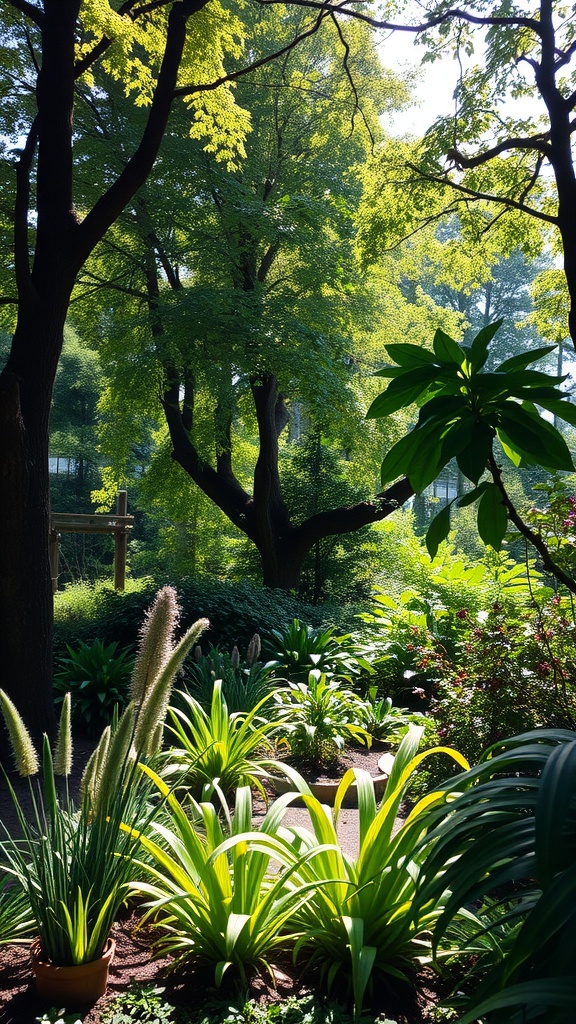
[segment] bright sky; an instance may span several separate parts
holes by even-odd
[[[414,91],[415,105],[406,111],[384,120],[384,128],[392,134],[402,135],[407,134],[422,135],[439,114],[449,114],[454,108],[453,92],[458,78],[458,64],[448,57],[435,63],[419,65],[426,48],[415,43],[415,37],[410,33],[397,32],[382,43],[379,49],[382,63],[401,76],[408,71],[418,68],[419,83]]]

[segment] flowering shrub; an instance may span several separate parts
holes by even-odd
[[[432,679],[430,709],[436,721],[440,738],[461,750],[470,760],[475,761],[485,747],[503,738],[538,726],[572,728],[576,725],[576,625],[572,617],[568,599],[555,596],[541,609],[515,613],[503,603],[494,602],[489,610],[473,615],[464,608],[455,611],[454,623],[460,632],[453,656],[423,630],[415,637],[414,652],[417,667]]]

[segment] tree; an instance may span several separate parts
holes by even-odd
[[[118,422],[132,386],[135,351],[139,352],[139,391],[145,374],[143,402],[152,406],[160,374],[163,388],[162,404],[176,462],[258,550],[265,584],[286,589],[297,587],[305,557],[327,537],[352,532],[387,515],[397,506],[402,486],[373,500],[319,509],[303,518],[300,505],[289,507],[281,476],[278,447],[295,402],[304,407],[310,422],[343,437],[347,406],[359,411],[350,383],[356,374],[352,339],[358,332],[354,319],[369,323],[372,311],[366,290],[355,277],[352,218],[359,191],[355,169],[366,158],[382,105],[402,99],[402,90],[383,76],[366,30],[358,24],[347,33],[346,65],[341,64],[342,39],[337,27],[287,53],[238,87],[237,99],[250,114],[253,129],[233,169],[227,169],[173,135],[156,169],[112,241],[115,254],[104,248],[83,276],[86,289],[107,281],[118,292],[114,314],[101,311],[107,338],[106,357],[115,396],[113,426]],[[264,27],[256,20],[246,44],[257,57],[271,45],[301,31],[302,13],[273,11]],[[236,453],[242,439],[238,424],[252,420],[259,438],[250,480]],[[180,191],[167,208],[162,187],[179,165]],[[128,346],[133,354],[129,364],[122,357]],[[352,90],[349,78],[364,84]],[[135,266],[140,243],[140,269]]]
[[[564,4],[541,0],[534,7],[472,0],[453,9],[445,3],[405,4],[403,13],[415,11],[411,29],[426,46],[428,60],[450,52],[458,58],[459,76],[455,91],[455,111],[438,118],[421,143],[414,144],[410,153],[406,152],[401,182],[395,175],[395,185],[404,189],[405,231],[410,232],[419,224],[456,212],[472,238],[481,239],[495,227],[502,236],[508,232],[513,245],[527,241],[521,237],[531,219],[550,232],[553,243],[562,255],[569,297],[568,326],[573,341],[576,345],[576,184],[573,139],[576,128],[576,25]],[[390,211],[381,199],[378,206],[383,219],[379,229],[389,238]],[[380,167],[384,179],[390,176],[391,166],[386,150]],[[480,64],[471,62],[478,35],[482,51]],[[391,28],[404,26],[381,22],[382,27]]]
[[[14,233],[13,259],[7,264],[13,274],[2,293],[0,309],[16,312],[9,325],[14,330],[10,353],[0,375],[0,477],[4,486],[0,513],[0,619],[3,631],[2,688],[14,699],[36,738],[54,723],[51,695],[52,602],[48,556],[48,425],[52,390],[63,341],[63,330],[72,291],[80,269],[152,170],[175,98],[183,98],[191,110],[192,131],[200,138],[219,139],[228,151],[238,148],[247,127],[246,118],[236,116],[223,62],[226,53],[240,57],[242,32],[238,19],[215,0],[170,0],[139,4],[137,0],[127,0],[118,8],[93,0],[9,0],[4,6],[0,43],[2,62],[2,133],[12,141],[3,143],[3,182],[15,174],[15,186],[7,188],[1,214],[3,227],[12,222]],[[94,199],[82,209],[75,204],[75,190],[83,170],[74,166],[74,109],[78,82],[90,83],[95,68],[101,65],[114,81],[120,79],[146,110],[139,139],[120,167],[106,166],[92,188]],[[306,29],[313,33],[325,19],[321,13]],[[224,83],[217,96],[214,86]]]

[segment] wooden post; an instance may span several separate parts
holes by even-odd
[[[59,547],[60,535],[56,529],[52,528],[49,535],[49,552],[50,568],[52,583],[52,593],[56,594],[58,586],[59,564]]]
[[[127,549],[127,542],[128,534],[126,528],[123,526],[115,530],[114,585],[117,590],[123,591],[125,588]],[[117,506],[116,511],[119,516],[126,516],[127,512],[127,490],[120,490],[117,495]]]

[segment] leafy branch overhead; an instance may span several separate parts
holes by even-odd
[[[417,423],[413,430],[393,446],[384,459],[381,469],[382,486],[402,475],[406,475],[415,491],[420,492],[434,480],[451,459],[455,458],[462,474],[475,485],[474,489],[455,501],[460,507],[478,501],[478,530],[483,541],[498,550],[505,535],[509,515],[518,526],[516,514],[507,496],[493,452],[494,441],[497,437],[505,453],[516,467],[536,465],[551,471],[569,471],[575,468],[566,442],[557,428],[540,414],[542,409],[576,426],[576,409],[560,386],[567,377],[553,375],[530,367],[551,352],[555,346],[543,347],[505,360],[493,370],[485,370],[491,343],[502,322],[498,321],[481,330],[469,346],[458,343],[441,330],[435,332],[432,352],[410,343],[387,345],[387,352],[397,365],[383,368],[377,375],[392,378],[386,390],[374,400],[367,414],[370,418],[383,417],[415,403],[421,406]],[[425,539],[432,558],[449,532],[451,503],[432,520]],[[492,481],[480,479],[487,470],[492,474]]]

